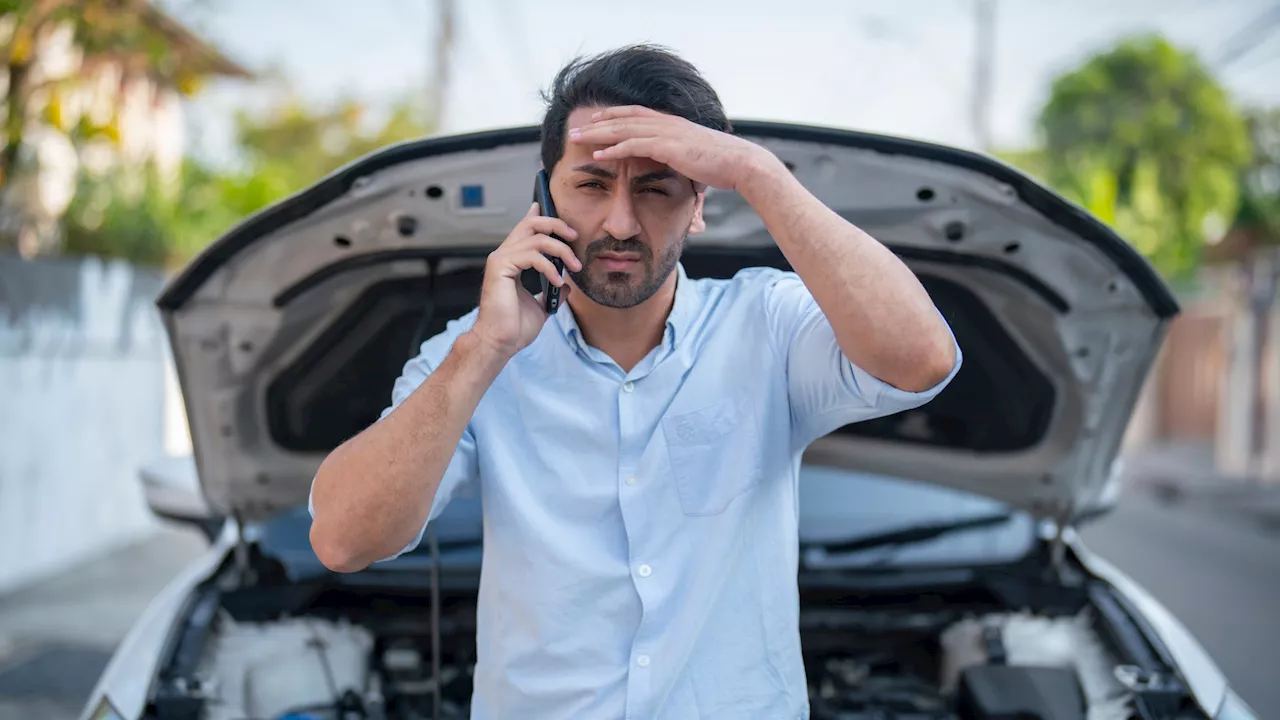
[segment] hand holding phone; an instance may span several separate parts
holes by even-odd
[[[530,270],[540,275],[542,291],[563,289],[565,281],[563,269],[581,270],[581,263],[564,237],[576,241],[577,232],[561,219],[540,215],[539,202],[530,204],[523,217],[506,238],[487,258],[478,306],[479,313],[471,332],[486,341],[486,345],[509,355],[515,354],[535,339],[548,319],[544,299],[536,297],[524,280]],[[553,295],[557,307],[566,295],[563,291]]]
[[[535,182],[534,199],[538,204],[542,215],[547,217],[558,218],[555,206],[551,196],[549,184],[549,175],[545,169],[540,169],[537,174]],[[554,314],[559,306],[561,298],[560,287],[552,284],[545,276],[540,276],[544,311],[548,314]],[[557,272],[563,277],[564,263],[560,258],[553,256],[547,256],[555,267]],[[551,237],[563,243],[565,241],[559,235],[552,234]]]

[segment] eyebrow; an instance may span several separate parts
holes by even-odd
[[[664,170],[644,174],[636,177],[632,180],[633,184],[642,184],[676,178],[676,172],[669,168]],[[574,170],[609,180],[617,180],[617,174],[594,163],[589,163],[573,168]]]

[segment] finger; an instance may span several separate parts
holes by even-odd
[[[633,157],[645,157],[664,164],[670,165],[662,141],[658,138],[647,137],[627,139],[609,147],[593,152],[593,158],[601,160],[615,160]]]
[[[530,245],[545,255],[552,255],[562,260],[569,269],[575,272],[581,270],[581,263],[568,245],[554,238],[542,234],[532,236]]]
[[[529,209],[526,213],[524,217],[527,218],[531,218],[538,217],[540,213],[539,203],[535,200],[531,205]]]
[[[543,254],[534,249],[530,251],[523,252],[513,259],[519,267],[537,270],[547,278],[551,284],[560,287],[564,285],[565,281],[552,262]]]
[[[502,277],[517,278],[524,270],[535,269],[546,274],[558,276],[554,265],[538,247],[518,247],[494,252],[491,256],[486,268],[486,275],[490,272]]]
[[[654,136],[666,131],[663,125],[648,119],[638,118],[622,118],[589,123],[579,127],[570,129],[569,136],[572,141],[581,144],[610,144],[633,137]]]
[[[644,106],[634,105],[629,105],[625,106],[613,106],[596,112],[590,117],[593,122],[606,119],[635,116],[662,117],[663,113]]]
[[[540,216],[528,219],[527,226],[530,231],[550,235],[555,234],[567,240],[576,240],[579,234],[562,219]]]

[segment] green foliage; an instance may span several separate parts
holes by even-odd
[[[83,146],[86,142],[100,138],[116,145],[120,139],[118,117],[100,118],[97,123],[87,115],[68,116],[64,95],[82,88],[84,80],[106,64],[130,76],[145,76],[188,95],[199,89],[203,77],[210,74],[242,75],[244,70],[234,67],[155,8],[149,0],[0,0],[0,14],[7,23],[7,30],[0,39],[0,56],[8,81],[4,89],[4,144],[0,156],[0,202],[17,222],[7,224],[0,236],[0,250],[14,245],[22,225],[30,226],[30,209],[8,191],[33,170],[31,154],[21,151],[34,121],[66,134],[74,143]],[[47,45],[42,41],[52,30],[68,28],[81,59],[78,69],[66,77],[40,77],[35,70]],[[48,238],[41,238],[41,251],[49,250]],[[112,108],[110,115],[117,115],[118,108]]]
[[[1160,37],[1143,37],[1127,40],[1056,79],[1037,123],[1043,136],[1047,182],[1113,226],[1170,278],[1186,277],[1198,264],[1204,244],[1206,224],[1216,217],[1225,224],[1235,215],[1238,201],[1238,176],[1250,158],[1250,142],[1245,123],[1221,86],[1193,55],[1178,50]]]
[[[349,100],[337,102],[332,107],[317,111],[310,109],[300,99],[290,98],[263,116],[252,116],[241,112],[236,119],[236,138],[238,148],[255,172],[267,174],[289,192],[303,189],[341,166],[390,144],[427,135],[428,129],[420,111],[409,100],[392,105],[384,121],[371,129],[366,127],[366,111],[360,104]]]
[[[251,208],[259,200],[227,178],[221,178],[195,162],[189,161],[182,166],[179,182],[174,183],[163,178],[151,167],[130,178],[139,182],[124,182],[118,173],[84,178],[64,218],[64,253],[72,255],[88,254],[125,259],[144,265],[168,266],[197,252],[208,236],[234,224],[239,218],[236,200],[244,208]]]
[[[199,161],[187,159],[177,182],[167,182],[148,169],[135,182],[124,182],[118,173],[84,180],[64,220],[64,253],[93,254],[126,259],[143,264],[173,267],[183,264],[239,221],[263,208],[305,188],[349,162],[384,146],[426,135],[427,129],[413,105],[406,102],[393,106],[385,120],[370,130],[363,127],[363,113],[357,104],[345,101],[320,112],[308,111],[300,102],[289,100],[261,118],[243,114],[237,118],[236,144],[247,165],[242,171],[218,171]]]
[[[1241,179],[1241,203],[1232,226],[1253,231],[1256,237],[1270,244],[1280,244],[1280,107],[1267,110],[1256,110],[1247,114],[1246,119],[1254,150],[1253,156]]]

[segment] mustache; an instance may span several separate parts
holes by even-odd
[[[584,264],[599,254],[607,252],[616,253],[635,253],[643,259],[651,259],[653,253],[646,244],[635,238],[619,239],[608,235],[589,243],[584,251]]]

